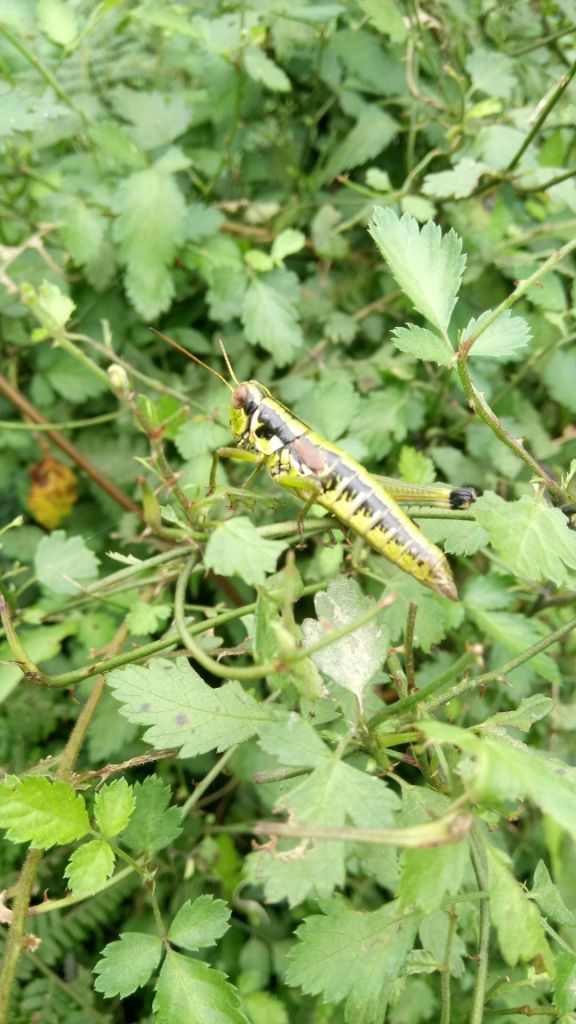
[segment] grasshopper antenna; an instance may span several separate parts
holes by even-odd
[[[233,369],[227,352],[222,339],[218,339],[219,343],[227,368],[232,379],[235,385],[238,386],[239,384]]]
[[[179,351],[218,378],[227,388],[231,393],[234,390],[228,381],[217,371],[201,360],[195,355],[166,335],[152,327],[149,329],[164,341]],[[238,382],[231,368],[230,362],[221,342],[220,341],[227,367],[231,374],[234,383],[238,386]]]

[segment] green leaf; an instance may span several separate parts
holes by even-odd
[[[489,535],[491,546],[513,572],[524,578],[554,584],[560,587],[573,587],[576,583],[576,536],[568,527],[566,516],[558,509],[549,507],[526,495],[514,502],[505,501],[494,493],[488,492],[479,498],[474,507],[477,521]]]
[[[67,401],[73,393],[75,401],[79,403],[89,399],[95,398],[109,390],[108,386],[104,380],[85,366],[67,352],[61,350],[50,353],[50,360],[45,371],[46,378],[58,394]]]
[[[497,932],[500,949],[505,960],[510,966],[514,966],[520,961],[530,961],[538,954],[547,953],[547,944],[537,907],[530,901],[523,887],[516,880],[504,861],[503,854],[490,845],[487,848],[490,876],[489,888],[491,918]]]
[[[136,601],[126,617],[126,624],[131,635],[142,635],[151,634],[163,626],[167,619],[169,619],[172,613],[172,609],[170,605],[166,604],[152,604],[142,601]]]
[[[261,83],[270,90],[280,92],[288,92],[292,89],[290,80],[283,70],[259,48],[251,46],[246,48],[244,52],[244,66],[247,73],[253,80]]]
[[[268,540],[262,536],[247,517],[239,516],[219,524],[210,536],[205,551],[205,565],[216,573],[225,576],[238,575],[249,585],[262,585],[265,581],[266,575],[275,572],[277,560],[286,547],[286,541]]]
[[[534,875],[534,883],[531,891],[531,895],[545,916],[559,923],[572,927],[576,926],[576,912],[566,906],[558,888],[552,881],[548,870],[544,862],[540,860],[537,865]]]
[[[126,997],[147,983],[160,962],[163,950],[162,940],[156,936],[135,932],[121,934],[120,939],[105,946],[101,958],[94,969],[94,973],[98,975],[94,984],[95,989],[108,998],[115,996]]]
[[[356,124],[332,152],[325,167],[320,174],[320,182],[329,182],[343,172],[354,168],[374,159],[387,147],[397,134],[399,124],[389,115],[378,107],[370,105],[363,110]]]
[[[35,664],[40,666],[60,653],[62,646],[62,641],[67,637],[76,633],[79,622],[69,619],[65,622],[49,626],[39,626],[32,629],[23,629],[18,631],[19,639],[30,660]],[[23,676],[23,670],[19,665],[13,662],[13,655],[8,644],[3,642],[0,646],[0,702],[5,700]]]
[[[388,643],[387,631],[374,620],[331,645],[311,655],[312,660],[322,672],[334,682],[353,692],[361,707],[365,687],[381,667],[387,655]],[[356,580],[339,577],[329,583],[327,590],[314,595],[314,604],[318,620],[306,619],[301,626],[306,646],[310,646],[325,638],[333,631],[351,624],[373,607],[373,600],[364,596]]]
[[[473,612],[474,618],[481,632],[496,641],[513,654],[521,653],[531,646],[539,642],[547,632],[546,628],[535,619],[531,619],[519,613],[514,613],[507,611],[478,611]],[[539,652],[526,663],[535,672],[552,684],[559,684],[561,680],[557,665],[547,652]]]
[[[169,950],[159,976],[153,1008],[156,1014],[156,1024],[250,1024],[242,1009],[236,991],[223,974],[202,962]]]
[[[522,351],[529,343],[531,336],[531,331],[527,322],[521,317],[514,315],[508,310],[503,313],[493,324],[484,331],[473,345],[470,351],[470,357],[490,358],[499,361],[515,361],[522,358]],[[472,318],[462,333],[461,344],[465,343],[474,333],[492,311],[488,310],[477,319]]]
[[[447,365],[454,356],[454,351],[448,340],[440,337],[428,329],[410,323],[402,327],[395,327],[392,332],[394,343],[399,350],[412,355],[420,359],[430,361],[440,365]]]
[[[114,107],[119,114],[133,125],[131,133],[136,144],[141,149],[147,150],[162,146],[166,146],[185,132],[192,122],[193,110],[188,98],[173,91],[159,92],[152,89],[131,89],[125,86],[121,86],[112,93],[111,99]]]
[[[514,62],[510,57],[498,50],[489,50],[478,46],[466,58],[466,68],[472,80],[473,89],[482,92],[491,97],[506,99],[510,97],[516,84],[516,79],[513,72]]]
[[[396,596],[395,602],[383,610],[382,620],[390,631],[390,638],[393,643],[399,642],[403,637],[410,603],[418,604],[418,612],[416,620],[414,643],[426,653],[435,644],[441,641],[450,627],[454,628],[462,621],[463,611],[460,605],[451,602],[430,590],[424,588],[415,579],[400,571],[390,576],[389,590]]]
[[[169,928],[168,937],[170,941],[191,952],[214,945],[228,930],[231,911],[227,904],[222,900],[216,900],[210,895],[203,895],[192,901],[187,901],[179,910]]]
[[[431,222],[426,223],[421,230],[414,218],[404,215],[401,219],[389,208],[375,207],[369,223],[369,230],[396,281],[420,313],[443,333],[448,327],[457,297],[467,258],[461,254],[462,242],[452,229],[443,236],[440,227]]]
[[[416,390],[391,386],[384,390],[373,391],[361,404],[354,421],[354,436],[358,438],[368,447],[370,454],[379,460],[391,450],[394,441],[403,441],[410,430],[417,430],[423,424],[424,412],[422,398]]]
[[[287,979],[289,984],[300,986],[306,994],[322,996],[325,1002],[336,1003],[346,1000],[346,1020],[351,1024],[383,1024],[392,983],[402,971],[406,958],[414,943],[418,921],[415,914],[402,915],[397,900],[374,912],[367,912],[348,907],[341,901],[332,904],[326,914],[308,917],[297,931],[298,942],[291,953]]]
[[[553,999],[554,1005],[560,1015],[569,1014],[576,1008],[576,956],[568,951],[560,950],[555,957],[556,975],[554,983],[554,995]]]
[[[409,483],[422,484],[428,484],[434,482],[436,475],[434,465],[431,459],[424,455],[424,453],[408,445],[403,445],[401,449],[398,463],[398,467],[401,478]]]
[[[149,667],[135,665],[113,670],[107,678],[116,698],[122,705],[122,714],[130,721],[149,727],[142,738],[157,749],[176,746],[181,747],[180,757],[192,757],[214,749],[222,751],[253,736],[262,724],[270,719],[270,712],[264,708],[236,682],[230,682],[215,688],[208,685],[192,668],[184,658],[175,662],[156,658]]]
[[[459,891],[464,872],[469,863],[468,842],[462,841],[431,849],[409,849],[405,851],[398,893],[400,904],[404,909],[414,905],[426,913],[440,907],[447,893],[451,896]]]
[[[52,846],[67,844],[84,836],[91,827],[83,798],[69,784],[59,781],[53,782],[42,776],[29,776],[20,781],[10,777],[0,788],[0,827],[7,829],[7,838],[14,842],[30,842],[33,848],[47,849]]]
[[[74,895],[90,895],[100,890],[114,870],[115,856],[109,844],[104,840],[92,840],[80,846],[71,856],[64,872],[69,881],[69,888]]]
[[[49,336],[60,337],[67,322],[76,308],[76,304],[55,285],[45,280],[37,290],[30,284],[24,283],[21,288],[22,301],[42,326],[45,337]]]
[[[104,836],[111,838],[122,832],[128,824],[135,806],[135,798],[132,788],[124,778],[120,778],[102,787],[97,793],[95,798],[94,813],[97,826]]]
[[[414,518],[427,537],[435,543],[440,545],[448,554],[470,556],[488,545],[488,533],[474,521],[444,520],[423,520],[419,523],[417,513]]]
[[[61,595],[74,595],[82,591],[84,583],[97,577],[99,560],[86,546],[82,536],[67,537],[64,531],[58,530],[42,538],[37,549],[34,562],[35,572],[40,584],[54,593]]]
[[[78,32],[78,28],[75,16],[69,4],[62,0],[38,0],[36,8],[36,14],[41,31],[52,41],[64,47],[70,46]]]
[[[163,783],[159,777],[151,775],[134,785],[133,790],[136,805],[127,828],[123,832],[121,841],[123,845],[139,853],[144,853],[149,856],[168,846],[176,840],[182,831],[180,808],[170,805],[172,793],[170,787]]]
[[[408,31],[401,13],[394,0],[360,0],[360,7],[369,18],[371,24],[381,33],[388,36],[393,42],[400,43],[405,40]]]
[[[482,175],[487,169],[484,164],[468,157],[464,157],[449,170],[426,174],[423,182],[422,190],[425,194],[439,199],[454,198],[464,198],[470,195],[476,187]]]
[[[554,703],[552,699],[542,694],[534,694],[529,697],[523,699],[517,707],[509,711],[500,712],[485,719],[482,725],[482,730],[489,730],[493,728],[515,728],[527,733],[534,723],[541,720],[552,712],[554,708]]]
[[[544,370],[544,379],[549,395],[571,412],[576,413],[576,351],[563,349],[554,353]]]
[[[100,248],[104,239],[106,224],[104,217],[96,210],[88,205],[78,197],[71,197],[64,206],[64,215],[60,229],[65,244],[74,260],[81,265],[89,263]],[[79,362],[74,362],[77,367]]]
[[[282,231],[274,240],[271,250],[271,256],[275,263],[281,263],[287,256],[292,255],[302,250],[306,243],[306,236],[300,231],[288,228]]]
[[[178,246],[185,239],[186,225],[186,206],[180,190],[171,176],[162,174],[155,167],[132,174],[120,185],[117,204],[118,217],[114,225],[114,236],[119,245],[120,256],[126,268],[126,289],[139,314],[152,320],[169,307],[175,291],[169,268]]]
[[[294,411],[306,421],[310,421],[316,430],[329,440],[336,441],[355,423],[355,417],[361,404],[361,400],[348,374],[326,373],[314,388],[294,403]]]
[[[273,356],[274,362],[279,366],[284,366],[291,362],[296,351],[303,345],[304,339],[298,320],[293,274],[284,270],[275,270],[264,276],[253,279],[245,294],[242,311],[242,320],[247,338],[251,343],[260,345]]]

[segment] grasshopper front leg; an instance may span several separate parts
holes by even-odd
[[[267,456],[254,452],[241,449],[234,447],[220,447],[214,451],[207,493],[208,496],[214,492],[216,484],[216,474],[218,466],[220,460],[225,458],[255,464],[254,469],[242,486],[245,487],[253,477],[263,466],[266,462]]]

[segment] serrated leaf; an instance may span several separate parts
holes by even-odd
[[[371,455],[379,460],[391,450],[394,441],[403,441],[410,430],[418,430],[424,420],[424,406],[422,398],[417,390],[390,386],[385,391],[379,390],[373,392],[361,402],[358,413],[354,420],[354,436],[360,439],[367,447]]]
[[[180,834],[182,829],[180,808],[170,805],[172,793],[170,788],[157,776],[149,776],[142,782],[137,782],[133,788],[135,807],[127,827],[122,834],[121,844],[139,853],[150,855],[170,845]]]
[[[546,634],[547,630],[534,619],[530,619],[522,614],[505,611],[483,610],[477,610],[473,612],[474,618],[481,632],[496,641],[513,654],[519,654],[540,641]],[[540,652],[526,663],[538,674],[554,685],[561,682],[558,667],[548,653]]]
[[[400,904],[404,909],[415,905],[426,914],[439,907],[447,894],[455,894],[459,890],[464,872],[469,862],[468,842],[461,841],[430,849],[410,849],[405,851],[402,871],[400,879],[398,893]]]
[[[153,1008],[156,1014],[156,1024],[250,1024],[242,1009],[236,991],[223,974],[203,962],[169,951],[164,962],[157,985]]]
[[[535,870],[533,886],[531,890],[531,895],[542,911],[545,916],[559,923],[574,927],[576,923],[576,912],[566,906],[558,888],[553,882],[544,861],[540,860]]]
[[[393,328],[392,335],[395,346],[400,350],[423,360],[431,361],[439,365],[447,365],[455,354],[449,342],[428,329],[410,323],[402,327]]]
[[[510,57],[498,50],[489,50],[478,46],[466,57],[466,68],[471,77],[474,90],[481,91],[492,97],[508,99],[513,91],[516,81],[513,71],[514,63]]]
[[[464,157],[449,170],[426,174],[421,190],[427,195],[442,199],[451,198],[463,198],[469,196],[475,189],[482,175],[487,169],[485,165],[468,157]]]
[[[108,391],[108,385],[104,380],[65,351],[50,352],[50,360],[45,370],[45,376],[56,392],[67,401],[73,393],[75,402],[79,403],[98,396]]]
[[[138,148],[146,150],[167,145],[185,132],[192,122],[193,108],[187,96],[179,95],[177,91],[161,92],[151,89],[132,89],[126,86],[119,86],[112,94],[111,99],[116,111],[133,126],[131,133]]]
[[[515,361],[521,358],[523,349],[528,345],[531,338],[531,331],[527,322],[521,317],[513,315],[508,309],[489,327],[480,336],[470,349],[470,357],[489,358],[499,361]],[[461,344],[471,337],[486,318],[492,311],[488,310],[477,319],[472,318],[462,333]]]
[[[346,1020],[360,1024],[382,1024],[391,991],[391,983],[401,972],[407,955],[414,943],[418,921],[415,914],[402,915],[397,900],[374,912],[364,912],[340,902],[332,904],[326,914],[307,917],[297,932],[298,942],[289,955],[291,961],[287,975],[288,983],[302,988],[305,993],[320,996],[327,1002],[340,1002],[346,1000]]]
[[[467,258],[461,254],[462,242],[452,229],[443,236],[439,226],[431,222],[426,223],[421,230],[414,218],[404,215],[401,219],[389,208],[375,207],[368,228],[396,281],[420,313],[442,332],[446,332],[455,305]]]
[[[101,958],[94,969],[94,973],[98,975],[94,984],[95,989],[108,998],[115,996],[126,997],[147,983],[160,962],[163,950],[162,940],[155,936],[137,932],[129,932],[121,935],[119,940],[105,945]]]
[[[534,694],[529,697],[523,699],[519,706],[509,711],[500,712],[485,719],[481,727],[484,731],[492,728],[511,727],[527,733],[533,724],[550,714],[554,708],[554,703],[552,699],[542,694]]]
[[[214,749],[222,751],[253,736],[261,724],[269,720],[270,712],[264,708],[235,681],[214,688],[205,683],[184,658],[174,662],[158,658],[148,667],[135,665],[113,670],[107,678],[116,698],[122,705],[122,714],[131,721],[149,727],[144,734],[144,740],[159,749],[175,746],[180,747],[180,757],[192,757]]]
[[[62,334],[63,329],[76,307],[75,303],[54,284],[44,281],[37,290],[30,284],[24,283],[21,288],[22,301],[29,309],[44,329],[47,335],[57,337]]]
[[[126,286],[131,299],[141,316],[152,319],[168,308],[173,297],[174,287],[168,268],[174,257],[178,245],[184,240],[186,231],[186,205],[175,180],[153,168],[131,174],[120,186],[117,201],[118,216],[114,226],[114,237],[118,241],[121,258],[126,268]]]
[[[370,105],[363,110],[356,124],[344,139],[336,147],[330,156],[326,165],[320,174],[320,182],[329,182],[344,171],[352,169],[375,158],[388,146],[398,132],[398,123],[388,114],[376,106]]]
[[[284,229],[274,240],[271,250],[271,256],[274,261],[280,263],[288,256],[299,252],[306,245],[306,237],[302,232],[294,229]]]
[[[382,665],[386,657],[388,646],[387,632],[374,620],[311,656],[318,668],[334,682],[353,692],[361,707],[364,689]],[[327,590],[315,595],[314,604],[318,620],[306,619],[301,626],[306,646],[310,646],[325,638],[330,632],[351,624],[373,606],[372,599],[365,597],[356,580],[339,577],[329,583]]]
[[[393,643],[399,642],[403,637],[409,605],[415,602],[419,608],[416,620],[414,644],[427,653],[432,646],[442,640],[450,627],[456,628],[462,620],[464,614],[461,605],[452,602],[428,589],[424,589],[418,582],[406,574],[399,571],[390,577],[389,590],[397,597],[393,604],[383,610],[382,620],[390,632],[390,638]]]
[[[214,945],[228,931],[231,908],[222,900],[216,900],[210,895],[203,895],[192,901],[188,900],[178,911],[169,929],[168,936],[171,942],[191,952]]]
[[[57,781],[53,782],[42,776],[28,776],[21,781],[10,778],[0,788],[0,827],[5,828],[9,839],[14,842],[30,842],[33,848],[47,849],[52,846],[69,843],[84,836],[91,828],[83,798],[67,783]]]
[[[69,882],[69,889],[76,895],[90,895],[100,890],[114,870],[115,856],[109,844],[104,840],[96,839],[83,844],[72,854],[67,865],[64,873]]]
[[[78,197],[73,197],[66,202],[64,209],[64,215],[60,228],[63,239],[73,259],[79,264],[84,265],[89,262],[100,248],[104,238],[106,222],[101,214]]]
[[[553,999],[554,1005],[562,1019],[567,1015],[576,1008],[576,956],[568,951],[560,950],[555,957],[556,976],[554,982],[554,995]],[[566,1017],[567,1023],[571,1017]]]
[[[244,66],[247,73],[253,80],[261,83],[270,90],[280,92],[289,92],[292,86],[290,80],[284,71],[258,47],[247,47],[244,51]]]
[[[547,951],[547,944],[537,907],[530,901],[524,889],[516,880],[504,861],[503,855],[492,846],[487,846],[490,877],[489,889],[491,918],[497,932],[500,949],[505,960],[510,966],[514,966],[520,961],[531,961],[537,954]]]
[[[87,548],[81,536],[67,537],[64,531],[58,530],[43,538],[38,545],[34,561],[35,573],[40,584],[58,595],[74,595],[81,591],[84,582],[97,578],[99,560],[94,553]]]
[[[216,573],[225,576],[238,575],[249,585],[259,585],[265,583],[266,575],[275,572],[277,560],[286,547],[286,542],[263,538],[247,517],[239,516],[220,524],[211,534],[205,549],[205,565]]]
[[[96,794],[94,808],[95,819],[99,829],[103,835],[110,838],[122,832],[128,824],[135,806],[135,798],[132,788],[125,779],[121,778],[101,788]]]
[[[422,484],[428,484],[434,482],[436,474],[433,462],[422,452],[408,445],[403,445],[401,449],[398,464],[398,468],[401,478],[409,483]]]
[[[447,554],[470,556],[488,545],[488,533],[474,521],[466,520],[439,520],[426,519],[418,523],[417,513],[414,518],[427,537],[435,543],[440,545]]]
[[[259,344],[272,355],[277,366],[284,366],[291,362],[296,351],[303,345],[304,339],[298,320],[298,314],[293,295],[290,287],[289,293],[278,288],[287,279],[279,276],[289,274],[289,271],[275,270],[264,276],[254,278],[246,291],[242,309],[242,320],[248,340],[253,344]]]
[[[526,495],[516,502],[505,501],[494,493],[488,492],[479,498],[474,507],[477,521],[488,533],[492,547],[513,572],[524,578],[569,587],[576,585],[576,535],[569,529],[566,517],[559,509],[549,507]]]
[[[172,614],[172,608],[166,604],[159,604],[155,605],[140,601],[136,601],[126,617],[126,624],[131,635],[140,635],[151,634],[161,627]]]

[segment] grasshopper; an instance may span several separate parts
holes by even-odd
[[[216,371],[160,332],[155,332],[218,378],[231,391],[230,428],[238,447],[222,447],[215,450],[210,478],[209,494],[214,488],[217,465],[220,459],[229,458],[255,464],[254,472],[264,467],[275,482],[306,503],[302,518],[314,502],[325,508],[343,524],[364,538],[370,546],[422,584],[452,600],[458,600],[455,582],[445,554],[422,533],[400,506],[409,503],[425,504],[456,509],[466,508],[476,500],[476,493],[472,487],[453,488],[448,484],[419,485],[373,475],[339,446],[330,442],[301,420],[271,394],[267,387],[255,380],[238,381],[222,344],[223,355],[234,386]]]

